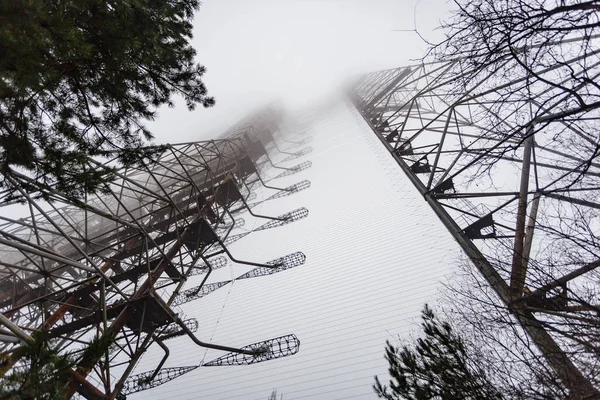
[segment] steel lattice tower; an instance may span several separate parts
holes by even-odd
[[[582,118],[570,120],[567,96],[551,85],[531,101],[529,93],[519,101],[506,101],[507,93],[536,90],[544,80],[564,82],[557,70],[566,66],[561,63],[536,71],[536,78],[502,76],[501,85],[492,72],[457,90],[457,83],[469,66],[469,60],[455,59],[444,62],[426,63],[365,74],[348,87],[351,101],[412,183],[460,246],[497,296],[499,302],[527,334],[548,363],[576,398],[598,398],[599,392],[585,377],[580,369],[598,356],[595,344],[578,341],[576,329],[579,323],[596,323],[599,307],[598,298],[584,293],[585,286],[596,285],[593,275],[600,264],[595,252],[599,187],[600,166],[597,161],[598,140],[592,135],[599,118],[598,111],[584,112]],[[581,60],[587,57],[590,69],[598,50],[570,59],[568,66],[576,77],[589,67]],[[582,248],[579,259],[569,258],[565,249]],[[530,101],[541,108],[541,115],[530,117]],[[507,59],[496,68],[500,75],[511,67]],[[491,127],[485,118],[491,114],[498,125]],[[591,225],[579,223],[587,215]],[[548,261],[548,253],[554,253],[552,261]]]
[[[127,394],[154,387],[202,366],[241,365],[261,362],[298,353],[300,342],[295,335],[289,334],[239,348],[205,342],[195,336],[199,321],[183,316],[177,306],[198,299],[232,282],[205,283],[213,271],[232,262],[255,267],[236,279],[256,278],[302,265],[306,257],[300,251],[272,260],[239,260],[226,247],[254,231],[276,228],[306,217],[309,211],[301,207],[276,217],[253,213],[255,190],[261,186],[276,192],[264,201],[291,195],[310,186],[308,180],[282,189],[263,179],[264,171],[271,168],[280,170],[278,177],[294,174],[311,166],[308,160],[288,169],[274,164],[271,157],[275,153],[290,161],[308,154],[311,148],[298,147],[309,142],[310,137],[301,137],[295,142],[281,136],[278,129],[283,115],[275,108],[268,108],[242,121],[216,140],[169,145],[158,159],[144,161],[141,167],[118,170],[117,179],[98,194],[90,194],[80,201],[52,191],[50,202],[41,201],[23,187],[19,188],[30,216],[13,220],[5,212],[0,229],[1,262],[0,287],[2,373],[10,373],[13,367],[20,368],[24,342],[32,342],[43,333],[59,352],[80,355],[95,340],[102,338],[112,343],[103,354],[84,357],[68,377],[69,397],[76,392],[89,399],[123,398]],[[184,335],[198,346],[224,351],[222,357],[195,365],[162,368],[169,355],[168,339]],[[130,376],[139,359],[150,346],[159,346],[165,352],[162,360],[150,371]],[[230,233],[244,224],[244,212],[264,222],[255,229],[239,234]],[[203,275],[201,285],[187,286],[188,277]],[[279,145],[294,151],[279,151]],[[98,161],[89,159],[90,169]]]
[[[195,336],[199,321],[178,314],[177,306],[202,298],[236,281],[261,277],[302,265],[306,257],[299,251],[269,260],[239,260],[227,247],[257,231],[275,228],[308,216],[304,207],[276,216],[257,215],[253,194],[260,186],[275,192],[261,201],[279,199],[310,187],[305,179],[282,189],[264,178],[267,168],[282,169],[275,178],[295,174],[311,166],[307,160],[285,169],[272,161],[275,153],[286,163],[310,154],[309,138],[282,137],[279,131],[282,114],[269,108],[240,123],[217,140],[171,145],[159,159],[147,162],[143,168],[123,170],[105,194],[91,195],[83,201],[68,199],[55,192],[47,208],[23,189],[31,217],[17,220],[4,216],[0,239],[3,255],[0,282],[4,371],[19,364],[20,341],[29,341],[36,331],[45,331],[65,352],[84,348],[94,338],[109,334],[114,344],[106,354],[78,367],[71,375],[70,389],[89,398],[114,398],[162,384],[202,367],[251,364],[297,353],[300,340],[292,333],[238,348],[204,342]],[[405,175],[465,253],[497,297],[498,302],[538,348],[541,355],[576,397],[597,396],[598,392],[581,371],[596,352],[594,344],[578,343],[573,321],[596,323],[599,308],[596,297],[588,298],[585,290],[600,263],[595,251],[583,252],[576,261],[560,252],[573,246],[573,238],[593,249],[597,220],[586,226],[576,224],[578,215],[595,216],[598,209],[600,166],[597,162],[598,143],[585,132],[600,118],[595,111],[576,123],[554,118],[552,108],[528,121],[528,101],[509,102],[497,117],[503,122],[492,130],[483,118],[502,100],[499,91],[523,90],[524,80],[518,77],[498,86],[489,75],[458,91],[456,82],[466,68],[462,59],[438,63],[426,63],[366,74],[348,86],[349,99],[399,167],[394,173]],[[198,345],[226,352],[204,363],[165,368],[169,339],[184,335]],[[231,262],[250,265],[255,268],[230,280],[207,282],[211,272]],[[131,375],[137,362],[150,345],[163,350],[165,355],[152,369]],[[244,212],[266,221],[250,231],[239,232]],[[572,148],[555,139],[556,135],[589,144]],[[539,71],[540,76],[555,80],[557,67]],[[204,277],[199,285],[186,284],[194,276]],[[555,229],[569,221],[567,233]],[[549,262],[547,248],[557,249]],[[571,60],[576,74],[579,59]]]

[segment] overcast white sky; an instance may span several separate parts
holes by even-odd
[[[262,104],[276,99],[295,104],[302,103],[329,92],[348,76],[360,72],[400,66],[422,56],[427,47],[414,32],[394,32],[413,29],[415,21],[420,32],[431,41],[440,36],[440,32],[434,30],[447,15],[451,5],[446,0],[206,0],[195,20],[195,36],[192,43],[198,52],[198,60],[208,68],[205,80],[210,94],[216,97],[217,105],[211,109],[198,108],[195,112],[188,112],[181,101],[175,108],[161,110],[158,120],[149,124],[159,142],[177,142],[215,138],[224,129]]]
[[[431,41],[441,37],[441,32],[436,30],[441,20],[447,17],[451,8],[450,0],[205,0],[195,19],[193,45],[197,52],[197,60],[208,68],[204,79],[210,94],[216,98],[217,105],[209,109],[199,107],[193,112],[188,111],[183,101],[177,98],[175,108],[162,108],[156,121],[146,123],[159,143],[178,143],[216,138],[226,129],[264,104],[278,99],[292,106],[304,104],[331,92],[350,76],[357,73],[401,66],[423,56],[427,46],[414,32],[399,32],[393,30],[410,30],[417,26],[421,34]],[[11,207],[10,214],[17,215],[28,215],[28,210]]]

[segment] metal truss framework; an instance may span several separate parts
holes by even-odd
[[[501,103],[503,94],[536,89],[536,83],[517,77],[496,87],[493,74],[458,91],[456,83],[469,62],[465,60],[452,60],[445,62],[415,65],[365,74],[350,85],[348,93],[352,102],[398,164],[465,252],[507,309],[518,322],[575,398],[600,398],[599,393],[580,370],[587,357],[598,357],[593,343],[581,343],[575,334],[569,336],[556,331],[556,327],[575,326],[584,320],[597,325],[600,308],[597,296],[584,291],[592,285],[596,294],[598,282],[593,273],[600,264],[596,242],[600,165],[597,161],[598,152],[597,123],[600,118],[597,111],[583,113],[579,119],[546,118],[558,110],[549,108],[542,114],[528,120],[530,105],[527,101]],[[552,67],[536,73],[544,79],[558,79]],[[561,94],[540,93],[540,99],[556,97],[556,103],[561,104]],[[581,358],[572,351],[574,347],[589,349]],[[485,118],[491,114],[499,124],[490,127]],[[573,59],[573,74],[579,74],[577,59]],[[570,146],[564,143],[577,143],[582,145]],[[577,259],[566,255],[577,253]]]
[[[2,374],[20,365],[25,342],[32,342],[44,331],[59,351],[80,355],[95,338],[111,338],[111,345],[104,355],[85,358],[70,374],[69,395],[77,392],[87,398],[102,399],[122,398],[125,393],[156,386],[197,367],[161,369],[169,354],[165,340],[186,334],[198,346],[229,352],[224,359],[233,359],[241,353],[246,364],[297,353],[299,341],[291,351],[275,351],[272,343],[289,342],[290,335],[267,341],[268,347],[252,345],[239,348],[203,342],[194,336],[199,323],[194,319],[184,319],[175,305],[199,298],[226,283],[206,284],[213,269],[225,267],[229,261],[254,266],[258,276],[281,271],[304,263],[304,254],[298,253],[265,263],[239,260],[226,248],[233,230],[243,226],[242,212],[268,221],[257,230],[273,228],[304,218],[309,212],[303,208],[276,217],[255,214],[248,202],[257,196],[251,191],[259,185],[277,191],[271,198],[292,194],[309,186],[307,181],[285,188],[270,186],[262,177],[267,164],[282,171],[279,175],[290,175],[307,168],[306,163],[292,169],[275,164],[270,156],[279,151],[274,136],[282,117],[277,110],[267,109],[243,121],[217,140],[170,145],[159,158],[141,162],[140,167],[118,170],[118,179],[105,187],[103,193],[89,194],[82,200],[68,198],[54,191],[50,203],[40,202],[25,188],[19,189],[25,200],[29,218],[11,219],[9,212],[2,212],[0,218],[0,348],[3,359]],[[165,350],[165,356],[155,370],[145,374],[143,379],[127,380],[141,356],[154,343]],[[195,275],[205,275],[200,286],[184,290],[188,278]],[[280,136],[278,141],[294,148],[309,141],[290,142]],[[284,157],[298,158],[308,152],[282,152]],[[97,162],[90,159],[90,169]]]
[[[163,384],[194,370],[199,367],[206,366],[248,365],[296,354],[299,350],[300,342],[296,336],[292,334],[248,345],[241,348],[241,350],[246,350],[252,353],[250,356],[246,354],[238,352],[232,352],[206,363],[194,366],[174,367],[164,368],[146,372],[132,376],[127,380],[121,393],[125,395],[149,389]]]

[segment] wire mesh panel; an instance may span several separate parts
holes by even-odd
[[[178,305],[201,298],[226,285],[232,281],[221,281],[223,282],[218,282],[201,285],[197,287],[191,288],[183,291],[175,297],[172,304],[174,305]]]
[[[198,368],[198,366],[187,366],[183,367],[178,367],[164,368],[158,371],[154,377],[155,371],[150,371],[135,375],[128,378],[121,392],[121,395],[126,395],[153,388],[161,385],[177,378]]]
[[[276,220],[270,221],[260,226],[253,231],[259,231],[269,229],[285,225],[299,220],[308,217],[308,210],[305,208],[300,208],[278,216]]]
[[[100,388],[108,395],[133,391],[132,381],[126,379],[150,346],[161,345],[162,340],[185,335],[197,345],[227,351],[245,351],[205,342],[195,337],[198,326],[196,319],[183,320],[171,307],[204,296],[229,282],[221,282],[186,288],[188,278],[209,272],[208,266],[200,263],[204,260],[214,269],[222,268],[234,257],[220,237],[245,224],[240,214],[250,209],[238,206],[256,197],[263,181],[254,165],[271,156],[264,146],[274,142],[274,136],[283,117],[278,110],[269,108],[238,124],[219,139],[169,145],[153,159],[142,159],[137,165],[115,170],[115,179],[96,193],[87,193],[83,199],[71,198],[50,188],[47,203],[25,185],[17,188],[25,202],[27,217],[10,219],[10,212],[3,212],[0,218],[0,311],[14,330],[0,340],[0,351],[8,355],[4,371],[20,365],[19,340],[13,331],[32,341],[31,332],[44,332],[60,354],[75,351],[79,354],[97,338],[107,339],[110,350],[78,362],[71,378],[78,383],[69,386],[68,397],[76,390],[86,397]],[[137,376],[136,382],[148,388],[188,372],[195,367],[185,367],[178,369],[162,369],[146,383],[147,374]],[[291,214],[285,217],[286,224],[301,217]],[[234,259],[239,263],[262,265],[251,260]],[[99,164],[98,160],[88,159],[91,170]],[[0,192],[0,203],[7,196],[7,192]],[[275,221],[275,216],[260,216]]]
[[[245,279],[264,276],[269,275],[276,273],[299,266],[305,263],[306,257],[302,252],[296,252],[274,260],[265,263],[273,267],[258,267],[236,278],[236,280]]]
[[[244,365],[252,364],[274,359],[289,356],[295,354],[299,351],[300,342],[296,336],[292,334],[264,341],[259,342],[246,346],[241,349],[253,351],[251,355],[246,354],[232,353],[223,356],[206,363],[202,366]]]

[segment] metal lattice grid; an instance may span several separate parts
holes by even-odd
[[[237,277],[236,280],[245,279],[264,276],[269,275],[293,268],[305,264],[306,257],[302,252],[297,252],[292,254],[276,259],[266,263],[270,267],[258,267],[242,275]]]
[[[251,344],[241,348],[245,350],[250,350],[253,354],[230,353],[206,363],[202,366],[242,365],[248,365],[295,354],[299,351],[300,341],[295,335],[291,334],[276,338]]]
[[[597,216],[600,205],[596,200],[600,194],[597,126],[600,116],[596,108],[570,119],[568,96],[544,81],[560,83],[569,78],[561,75],[560,68],[571,68],[574,77],[580,75],[584,69],[598,66],[598,51],[593,49],[587,54],[574,56],[567,65],[557,64],[536,72],[537,78],[490,74],[478,77],[461,89],[456,86],[470,61],[458,59],[437,63],[426,63],[366,74],[351,85],[349,91],[352,102],[401,168],[454,237],[507,309],[519,323],[566,386],[576,393],[598,395],[597,391],[581,372],[598,355],[591,344],[578,341],[577,328],[581,322],[595,320],[600,305],[589,289],[599,285],[593,271],[600,265],[595,232],[600,228]],[[525,93],[521,100],[507,101],[508,94]],[[531,102],[540,107],[541,115],[530,115]],[[501,72],[510,70],[510,60],[496,69]]]
[[[275,226],[293,221],[291,216],[275,217],[254,214],[245,202],[255,196],[252,192],[253,185],[263,182],[256,166],[263,158],[271,159],[264,145],[271,143],[281,117],[276,111],[268,109],[237,125],[219,139],[165,146],[165,151],[154,160],[142,160],[138,166],[118,169],[116,181],[106,185],[100,193],[88,193],[83,200],[70,198],[50,189],[50,203],[43,202],[25,187],[18,188],[26,203],[27,217],[12,219],[7,212],[2,212],[0,230],[0,309],[4,328],[0,345],[4,361],[3,374],[12,367],[19,368],[23,350],[22,341],[36,341],[35,331],[45,331],[59,352],[81,352],[96,337],[112,337],[113,344],[105,355],[88,359],[70,374],[69,397],[76,392],[87,398],[107,398],[121,394],[127,378],[140,358],[152,344],[164,346],[163,340],[186,334],[197,345],[222,351],[248,353],[248,350],[201,342],[193,333],[197,328],[196,320],[185,320],[171,308],[181,294],[188,277],[226,265],[228,258],[235,262],[260,267],[269,265],[236,259],[224,243],[233,229],[240,227],[243,220],[235,214],[247,213],[257,218],[272,220]],[[165,370],[147,380],[148,388],[178,375]],[[92,169],[98,162],[90,158],[89,164]],[[272,166],[291,172],[270,162]]]

